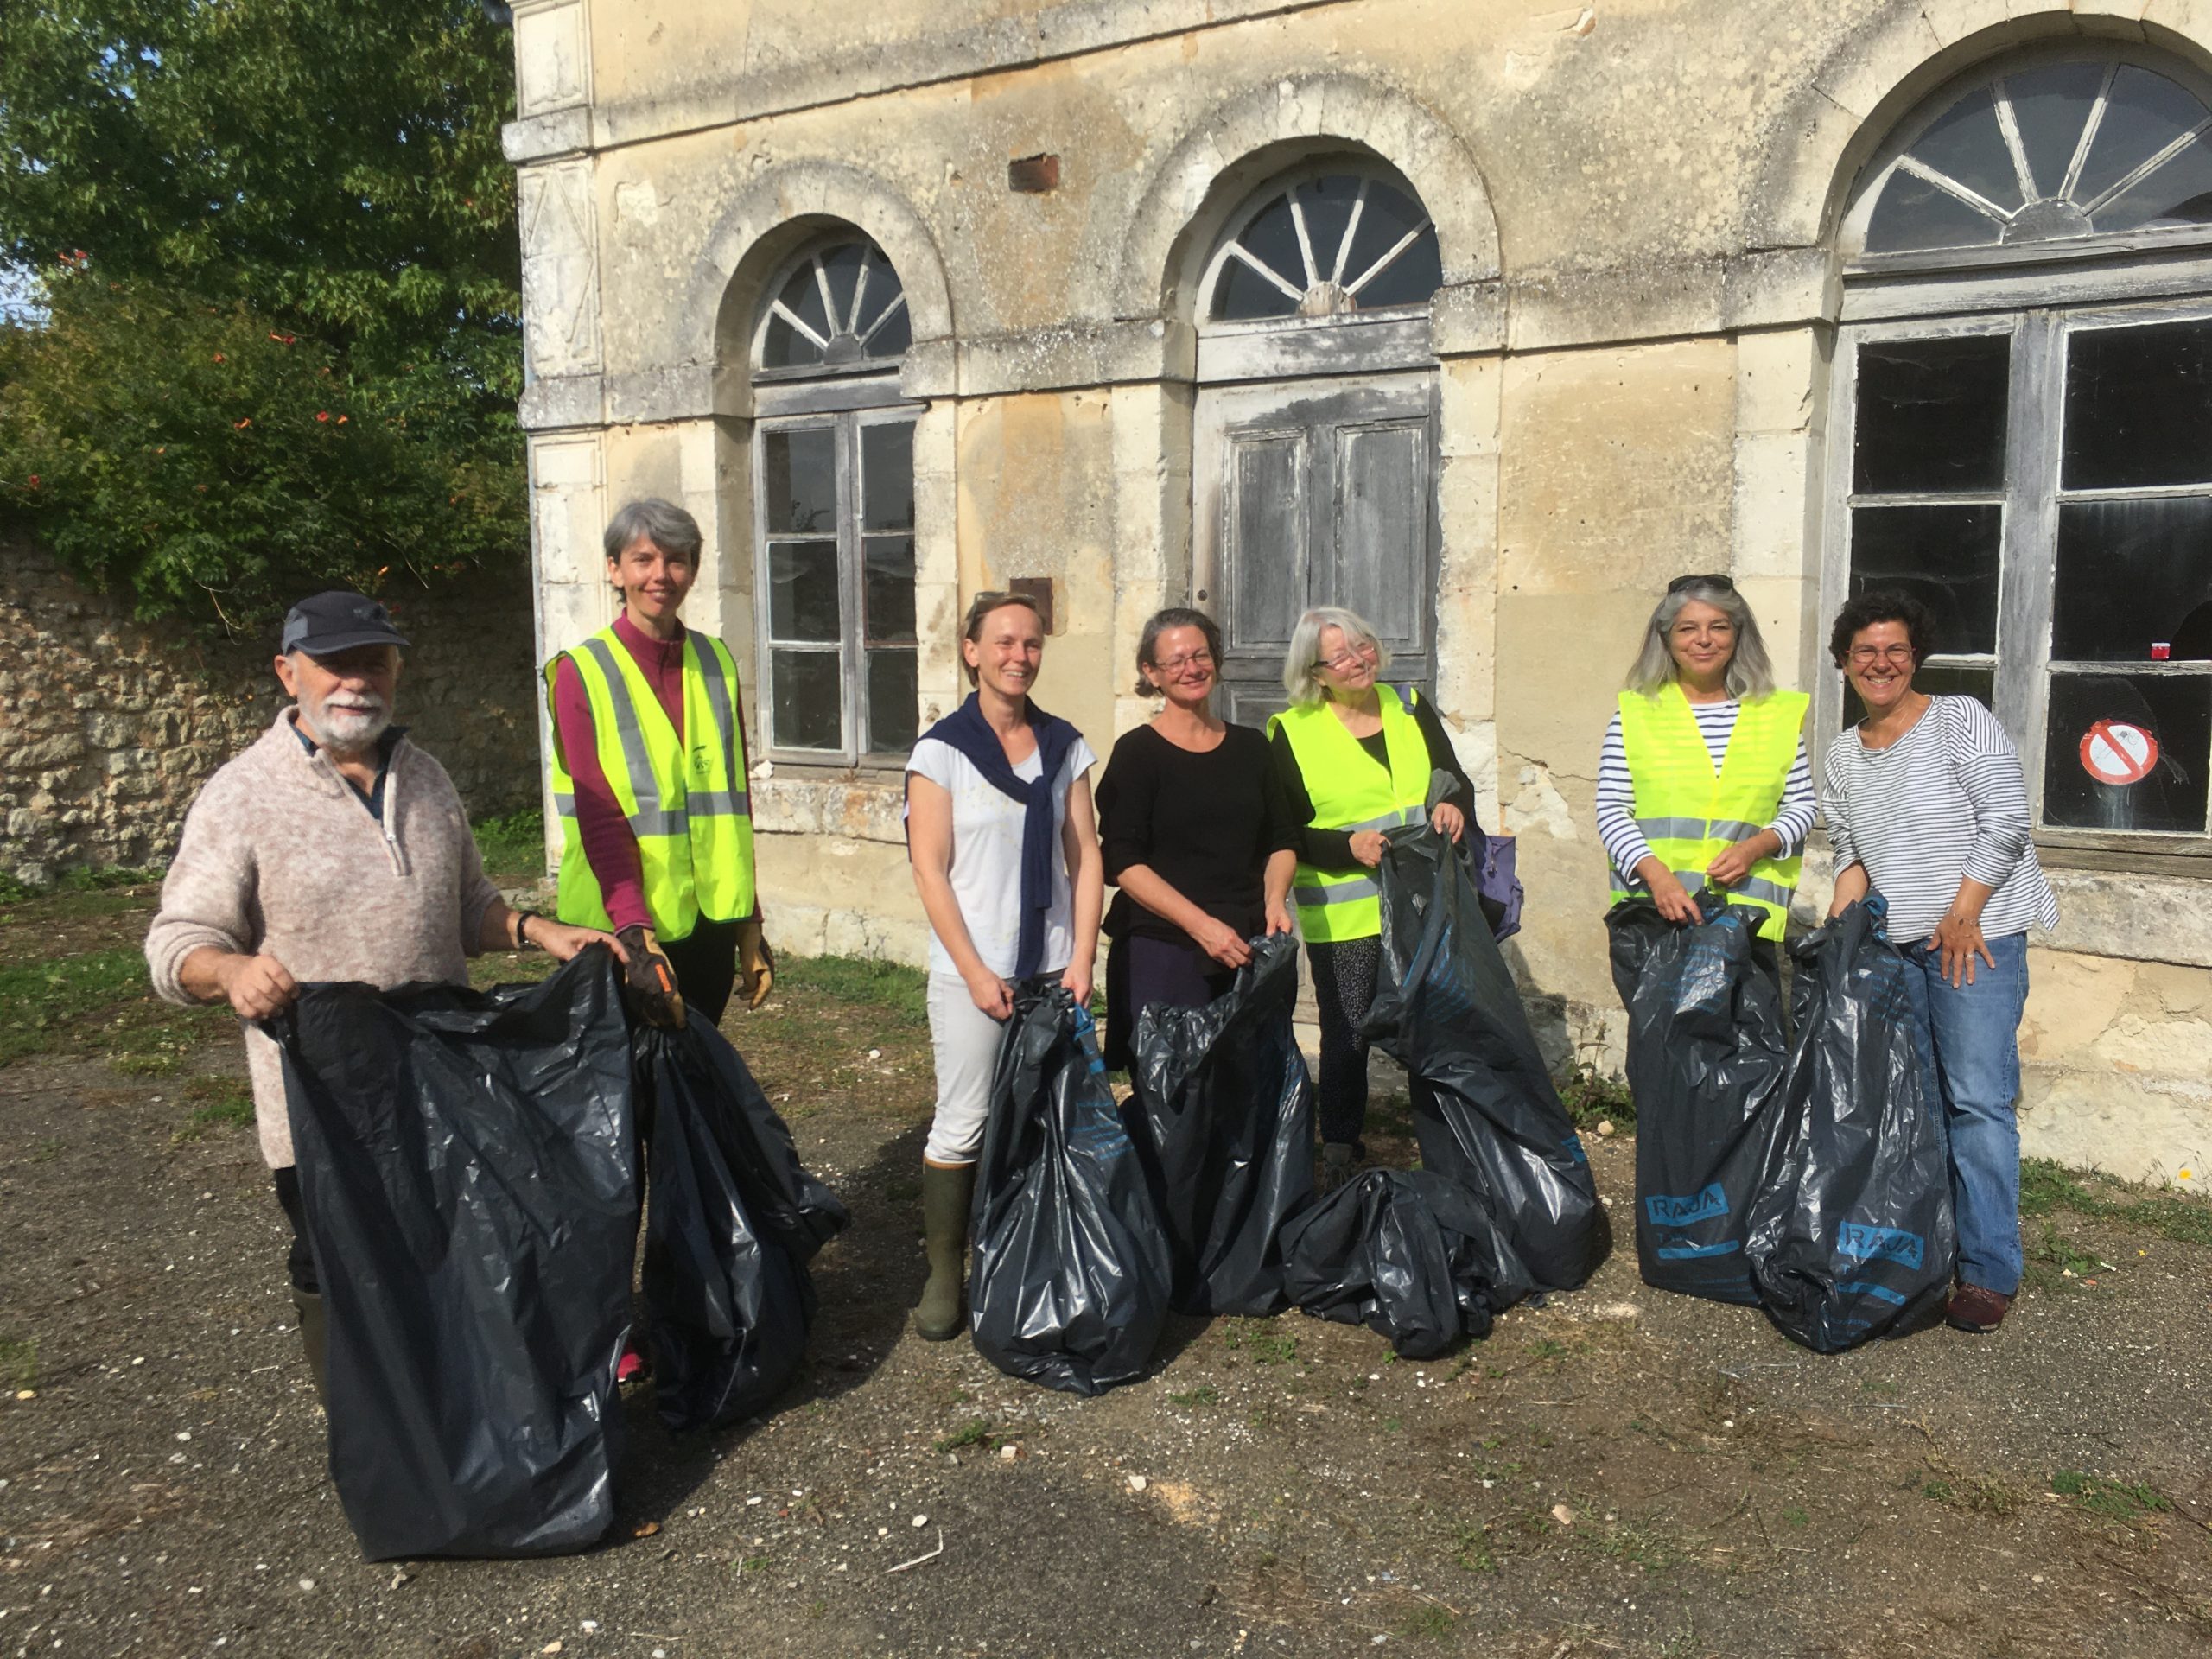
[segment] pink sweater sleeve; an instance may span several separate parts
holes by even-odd
[[[617,931],[633,925],[652,925],[643,892],[641,867],[635,838],[600,764],[589,700],[574,664],[564,658],[556,671],[554,711],[558,740],[575,786],[578,826],[585,859],[598,880],[607,913]]]

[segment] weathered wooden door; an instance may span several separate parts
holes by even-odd
[[[1433,683],[1437,551],[1434,376],[1415,372],[1202,389],[1196,411],[1194,595],[1221,623],[1225,640],[1223,714],[1254,725],[1285,704],[1281,677],[1286,649],[1300,613],[1313,605],[1343,605],[1366,618],[1391,652],[1390,680],[1427,686]]]

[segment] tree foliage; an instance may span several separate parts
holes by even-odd
[[[251,627],[306,588],[375,582],[378,572],[404,565],[425,576],[461,565],[517,561],[526,547],[520,440],[512,413],[521,379],[514,180],[498,144],[512,100],[510,38],[477,0],[0,0],[0,263],[36,276],[44,316],[0,333],[0,500],[91,582],[128,587],[142,611]]]

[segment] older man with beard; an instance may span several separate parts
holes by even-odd
[[[303,1231],[278,1050],[255,1022],[289,1007],[302,982],[364,982],[385,989],[420,982],[465,982],[467,957],[487,950],[541,949],[564,961],[595,941],[619,947],[608,934],[508,908],[486,875],[461,803],[443,768],[391,723],[404,639],[381,604],[356,594],[333,591],[301,601],[288,615],[274,671],[292,700],[262,737],[210,778],[189,811],[145,948],[155,990],[174,1003],[227,1001],[243,1021],[261,1149],[294,1234],[288,1264],[311,1377],[322,1393],[323,1344],[319,1281]]]

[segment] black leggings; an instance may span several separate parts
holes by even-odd
[[[687,937],[673,943],[661,941],[661,949],[669,959],[688,1011],[704,1016],[710,1024],[719,1025],[730,1001],[736,977],[737,921],[709,921],[702,918]]]
[[[276,1196],[293,1231],[287,1258],[288,1276],[294,1289],[302,1294],[315,1295],[321,1293],[311,1246],[307,1237],[297,1168],[289,1166],[272,1170]]]
[[[1378,937],[1353,940],[1308,944],[1322,1046],[1316,1103],[1320,1134],[1325,1143],[1357,1143],[1363,1126],[1368,1101],[1367,1041],[1359,1033],[1376,990],[1382,946]]]

